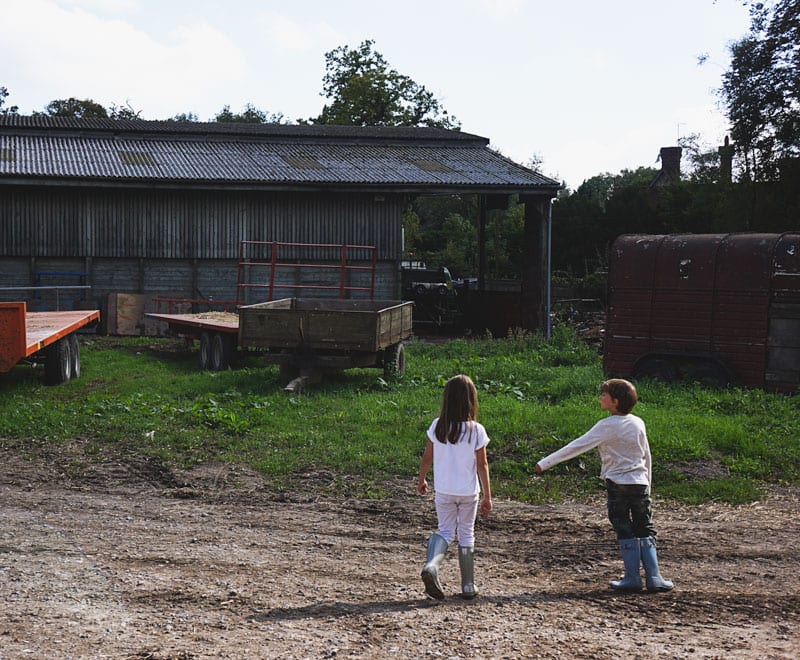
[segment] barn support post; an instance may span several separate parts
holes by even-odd
[[[524,254],[522,278],[521,307],[521,317],[524,329],[546,331],[547,325],[548,275],[549,197],[528,195],[520,197],[520,201],[525,203],[524,233]]]
[[[478,290],[482,292],[485,290],[486,273],[488,268],[486,246],[487,207],[487,199],[485,194],[478,195],[479,209],[478,236]]]

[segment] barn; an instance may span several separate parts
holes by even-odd
[[[0,116],[0,300],[28,298],[33,306],[46,289],[29,290],[36,285],[61,291],[58,305],[106,308],[109,297],[126,292],[151,298],[224,301],[266,299],[264,291],[245,288],[266,278],[263,271],[242,273],[244,263],[270,259],[259,251],[282,250],[277,262],[297,265],[270,272],[275,284],[286,287],[280,295],[398,298],[403,247],[402,215],[414,196],[472,194],[479,196],[482,226],[490,210],[505,207],[513,194],[525,205],[526,265],[518,298],[520,326],[542,328],[545,316],[549,207],[560,183],[513,162],[491,149],[487,138],[459,131],[431,128],[161,122],[18,116]]]

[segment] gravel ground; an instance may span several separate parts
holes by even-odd
[[[426,598],[419,575],[425,552],[424,542],[436,523],[432,499],[414,496],[414,475],[405,483],[385,484],[392,497],[377,502],[325,496],[332,474],[298,475],[296,492],[277,494],[261,476],[239,466],[207,465],[183,474],[131,458],[98,454],[90,460],[78,441],[55,455],[40,447],[21,446],[0,448],[0,658],[444,658],[794,658],[800,656],[800,553],[800,488],[774,489],[763,502],[737,507],[715,504],[694,507],[656,501],[662,574],[677,584],[672,593],[621,595],[606,586],[622,569],[603,501],[540,507],[499,500],[491,518],[477,522],[476,582],[482,593],[473,601],[460,600],[457,559],[451,551],[442,568],[447,599],[440,603]]]

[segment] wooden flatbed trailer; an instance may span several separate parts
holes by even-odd
[[[77,330],[96,325],[100,317],[99,310],[86,310],[27,312],[26,302],[0,302],[0,373],[8,372],[16,365],[25,360],[44,364],[46,383],[59,384],[80,376],[80,352],[76,334]]]
[[[203,368],[215,370],[227,369],[237,348],[263,350],[267,363],[280,364],[283,376],[290,380],[285,389],[298,392],[306,383],[318,381],[324,373],[358,367],[374,367],[382,368],[388,377],[405,369],[405,356],[403,341],[411,337],[413,302],[392,301],[287,298],[279,300],[240,307],[238,321],[220,319],[213,314],[151,314],[147,316],[167,323],[172,334],[186,338],[200,340],[199,364]]]

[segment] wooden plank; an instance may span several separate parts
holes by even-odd
[[[74,310],[70,311],[36,312],[28,313],[26,319],[26,357],[34,353],[79,329],[91,323],[99,320],[100,316],[99,310]]]
[[[283,300],[242,307],[240,311],[240,345],[264,348],[306,348],[324,350],[363,351],[375,352],[409,337],[412,331],[412,313],[413,303],[393,301],[307,299],[293,299],[290,304]]]
[[[173,329],[188,328],[197,328],[203,330],[210,330],[234,334],[238,332],[239,328],[239,324],[238,320],[226,320],[211,313],[185,314],[170,314],[146,313],[145,316],[156,320],[168,323]]]

